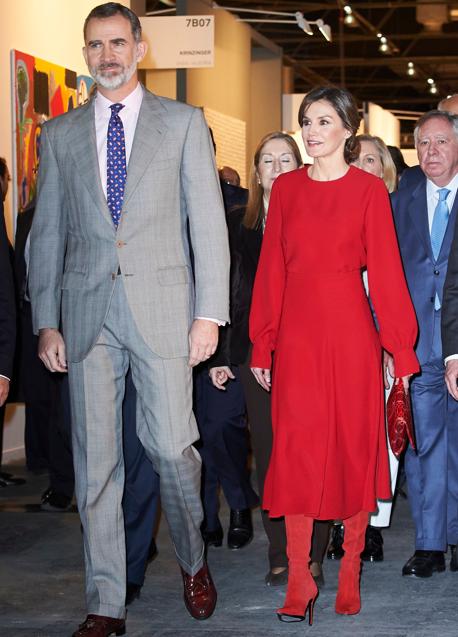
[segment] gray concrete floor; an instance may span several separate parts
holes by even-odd
[[[166,523],[162,520],[157,541],[159,554],[149,567],[146,582],[140,598],[131,607],[128,614],[128,637],[204,636],[209,637],[256,637],[312,635],[316,637],[458,637],[458,573],[444,572],[426,580],[401,578],[401,567],[413,550],[413,528],[407,503],[399,498],[391,529],[385,531],[385,562],[364,565],[362,581],[362,612],[356,617],[337,616],[334,611],[338,563],[325,561],[326,584],[316,603],[314,624],[311,628],[305,623],[289,625],[279,623],[274,612],[283,602],[284,588],[267,588],[263,581],[267,571],[266,542],[260,520],[259,510],[255,511],[255,538],[250,545],[239,551],[231,551],[224,547],[210,549],[208,559],[219,595],[216,613],[206,622],[197,622],[189,616],[182,602],[181,579],[168,535]],[[37,506],[40,494],[47,486],[46,476],[28,476],[19,465],[9,469],[28,478],[28,485],[0,489],[0,637],[69,637],[85,616],[83,582],[82,541],[77,513],[42,513]],[[224,504],[221,518],[227,528],[228,511]]]

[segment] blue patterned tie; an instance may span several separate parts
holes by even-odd
[[[108,126],[107,139],[107,202],[116,229],[120,221],[123,201],[125,184],[127,175],[126,161],[125,141],[123,123],[118,113],[125,105],[118,103],[110,105],[111,115]]]
[[[449,209],[446,200],[450,192],[451,191],[445,188],[440,188],[437,192],[439,196],[439,200],[435,209],[433,219],[431,230],[431,242],[432,250],[435,260],[438,258],[448,222],[449,216]],[[441,306],[439,298],[436,292],[435,301],[435,309],[439,310]]]

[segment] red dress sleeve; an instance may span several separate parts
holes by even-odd
[[[282,215],[280,193],[277,182],[272,188],[265,231],[255,280],[250,314],[249,327],[250,338],[253,344],[250,367],[271,368],[272,362],[272,353],[275,349],[282,307],[285,278],[285,263],[282,236]]]
[[[389,196],[384,184],[381,180],[372,186],[370,197],[366,212],[365,231],[367,258],[367,267],[370,295],[378,322],[380,342],[383,348],[393,355],[396,377],[400,377],[420,371],[414,347],[417,336],[417,321],[406,283],[395,231]]]

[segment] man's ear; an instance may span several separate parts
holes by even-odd
[[[137,62],[139,62],[143,60],[147,52],[148,48],[148,44],[144,41],[142,39],[137,45]]]
[[[86,46],[85,45],[82,49],[83,56],[85,60],[87,66],[88,63],[87,50]]]

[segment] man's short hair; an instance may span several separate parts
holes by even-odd
[[[428,121],[432,119],[442,119],[448,122],[451,126],[454,131],[456,137],[458,138],[458,116],[452,114],[446,111],[436,110],[431,110],[420,117],[416,124],[414,131],[414,135],[415,147],[417,147],[419,129]]]
[[[137,43],[141,41],[142,30],[140,21],[137,15],[129,8],[117,2],[110,2],[100,5],[99,5],[92,9],[85,20],[83,29],[84,39],[86,40],[87,25],[91,19],[103,19],[112,17],[119,14],[125,18],[130,22],[132,34]]]

